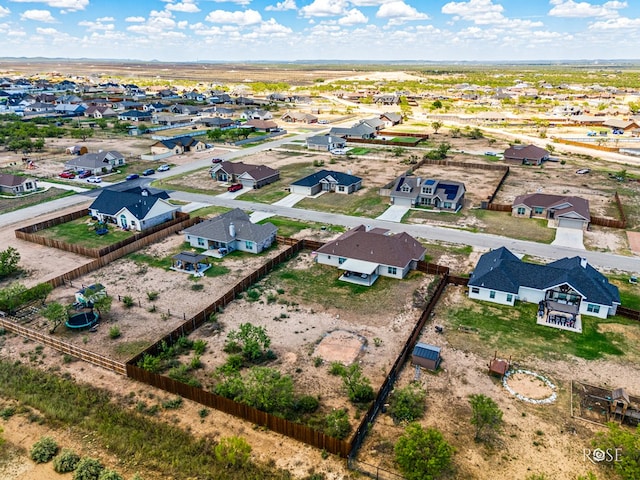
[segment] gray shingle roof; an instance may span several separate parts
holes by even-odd
[[[509,293],[516,294],[521,286],[544,290],[563,284],[568,284],[583,295],[585,301],[602,305],[620,304],[620,298],[618,288],[608,282],[607,278],[588,264],[584,265],[580,257],[565,258],[546,265],[540,265],[523,262],[514,255],[505,246],[483,254],[470,278],[468,285],[486,288]]]
[[[340,172],[325,170],[324,169],[305,177],[294,182],[291,185],[311,187],[320,183],[320,181],[328,177],[332,177],[337,181],[338,185],[352,185],[361,182],[361,178],[356,176]]]
[[[260,242],[268,238],[277,233],[277,227],[271,223],[257,224],[251,222],[248,215],[243,211],[239,209],[235,209],[210,219],[206,220],[184,230],[185,234],[191,235],[225,243],[229,243],[235,239],[238,240]],[[235,237],[231,236],[229,227],[232,222],[235,228]]]
[[[137,219],[142,220],[159,200],[165,198],[166,192],[162,194],[158,195],[124,192],[108,189],[104,189],[89,207],[90,210],[96,210],[100,213],[113,216],[123,208],[127,208]]]

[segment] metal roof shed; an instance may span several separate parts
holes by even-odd
[[[412,355],[412,364],[425,368],[432,371],[437,370],[442,359],[440,355],[441,347],[434,346],[419,342],[414,347]]]

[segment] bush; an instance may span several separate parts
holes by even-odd
[[[408,426],[403,435],[399,438],[394,447],[396,459],[405,477],[409,480],[427,480],[436,478],[449,468],[454,451],[453,447],[447,443],[442,434],[437,430],[432,428],[424,429],[418,423],[413,423]]]
[[[100,475],[104,469],[104,466],[96,459],[88,457],[83,457],[78,463],[73,476],[73,480],[99,480]]]
[[[154,301],[158,298],[159,294],[159,293],[154,291],[150,291],[146,294],[149,301]]]
[[[119,327],[117,326],[112,326],[109,331],[109,335],[110,339],[116,339],[120,337],[121,336],[121,332]]]
[[[79,455],[72,451],[67,449],[63,449],[59,455],[54,458],[53,464],[54,470],[58,473],[66,473],[71,472],[75,470],[80,459]]]
[[[217,460],[228,468],[242,468],[249,460],[251,448],[244,438],[238,437],[227,437],[221,439],[219,444],[214,447],[214,452]]]
[[[183,402],[183,401],[182,397],[178,397],[166,401],[162,403],[162,407],[165,409],[177,409],[181,407]]]
[[[159,373],[162,369],[162,364],[161,359],[152,355],[148,354],[144,354],[142,359],[138,362],[138,366],[153,373]]]
[[[249,289],[247,292],[247,299],[249,302],[253,302],[257,301],[260,297],[260,293],[258,290],[254,289]]]
[[[36,463],[46,463],[53,459],[53,457],[57,454],[58,450],[58,445],[55,440],[49,437],[43,437],[35,443],[32,447],[30,453],[30,458]]]
[[[108,469],[104,469],[101,473],[98,478],[98,480],[124,480],[124,479],[121,475],[114,471]]]
[[[293,406],[295,410],[304,413],[312,413],[316,411],[319,406],[319,401],[316,397],[309,395],[305,395],[295,400],[295,401]]]
[[[351,426],[348,417],[348,413],[346,409],[342,409],[338,410],[334,410],[325,417],[325,428],[324,432],[329,435],[338,439],[343,439],[347,437],[351,430]]]
[[[194,341],[193,346],[194,352],[198,355],[202,355],[204,352],[206,348],[207,344],[207,342],[201,339]]]
[[[122,301],[124,305],[126,308],[130,308],[133,307],[134,303],[134,301],[132,297],[130,296],[124,296],[122,299]]]
[[[197,283],[190,286],[193,291],[202,291],[204,288],[204,284]]]
[[[329,371],[330,374],[336,376],[343,376],[346,372],[346,368],[342,363],[338,361],[335,361],[330,364]]]
[[[388,411],[395,423],[399,423],[403,421],[411,422],[420,418],[423,416],[426,408],[426,391],[410,385],[396,390],[391,397]]]

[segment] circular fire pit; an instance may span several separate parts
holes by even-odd
[[[503,378],[502,382],[505,389],[511,394],[520,400],[534,404],[549,404],[555,402],[557,396],[556,392],[557,388],[551,381],[542,375],[528,370],[519,369],[508,371]]]

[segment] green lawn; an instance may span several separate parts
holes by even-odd
[[[332,225],[328,225],[312,222],[305,222],[283,217],[273,216],[258,222],[260,224],[271,223],[278,227],[278,235],[290,237],[306,229],[320,230],[324,229],[333,232],[338,232],[343,233],[346,229],[343,227]]]
[[[355,311],[362,315],[371,314],[378,314],[382,311],[397,312],[404,308],[407,298],[424,278],[422,274],[415,272],[410,273],[404,280],[393,279],[386,277],[379,277],[372,287],[356,285],[338,280],[342,272],[335,267],[318,264],[313,264],[311,268],[295,269],[284,266],[276,269],[265,281],[270,286],[284,289],[284,297],[297,303],[310,304],[317,304],[327,307]]]
[[[544,219],[530,218],[517,218],[511,217],[510,213],[477,209],[469,211],[469,214],[474,216],[483,222],[484,226],[477,228],[478,232],[493,234],[518,239],[531,241],[541,243],[551,243],[555,237],[555,229],[547,227],[548,221]]]
[[[513,307],[478,301],[466,300],[464,304],[450,309],[445,314],[448,329],[447,337],[453,347],[465,349],[471,349],[488,358],[497,350],[502,356],[512,355],[514,360],[521,361],[531,356],[546,359],[555,358],[560,359],[571,355],[589,360],[597,359],[607,356],[637,355],[639,346],[627,341],[623,333],[609,331],[605,332],[601,326],[614,323],[621,331],[640,328],[637,323],[620,317],[613,317],[605,320],[582,315],[583,334],[561,330],[536,324],[537,304],[519,302]],[[466,333],[458,330],[459,326],[475,329],[475,333]]]
[[[135,233],[131,231],[125,231],[112,224],[105,225],[110,230],[107,234],[100,236],[95,233],[95,222],[87,216],[40,231],[38,234],[44,237],[63,241],[72,244],[76,244],[88,248],[100,248],[112,244],[130,237]]]
[[[377,188],[370,187],[366,187],[355,193],[347,195],[329,192],[316,198],[306,198],[299,202],[296,206],[300,208],[341,214],[374,218],[383,213],[388,207],[388,199],[379,195]]]
[[[611,283],[618,287],[622,306],[633,309],[640,310],[640,284],[633,284],[629,283],[629,275],[608,275],[608,278]]]
[[[245,201],[251,201],[263,203],[272,203],[281,199],[290,194],[285,189],[292,183],[297,180],[322,169],[308,162],[287,165],[279,169],[280,175],[280,180],[256,190],[243,194],[238,198]]]

